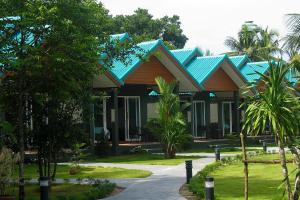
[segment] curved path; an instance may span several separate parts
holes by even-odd
[[[179,192],[180,187],[186,182],[186,172],[184,163],[176,166],[147,165],[125,164],[99,163],[86,163],[80,165],[91,166],[118,167],[132,169],[138,169],[151,171],[153,174],[147,178],[129,179],[108,179],[112,182],[115,182],[119,186],[127,188],[122,192],[114,196],[106,198],[106,200],[185,200],[185,198],[180,195]],[[195,174],[202,169],[207,165],[215,161],[214,154],[205,154],[206,157],[197,160],[193,160],[193,174]]]
[[[157,168],[164,167],[164,169],[158,170],[152,170],[153,173],[150,177],[136,181],[134,181],[129,185],[127,187],[124,191],[112,197],[106,198],[108,200],[184,200],[185,198],[180,195],[179,192],[180,187],[185,183],[186,179],[185,168],[185,164],[179,164],[181,165],[173,166],[157,166]],[[208,164],[214,162],[214,158],[204,158],[193,161],[193,173],[195,174],[204,167]],[[144,169],[143,167],[139,169]]]

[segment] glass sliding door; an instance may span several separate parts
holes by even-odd
[[[125,124],[125,139],[128,141],[134,140],[138,140],[140,139],[138,135],[139,135],[141,130],[140,109],[140,98],[138,97],[125,97],[125,113],[126,111],[125,117],[126,115]]]
[[[119,96],[118,99],[118,112],[119,132],[119,137],[120,141],[131,141],[136,140],[136,141],[140,140],[139,135],[141,131],[141,124],[140,103],[140,97],[134,96]]]
[[[205,102],[203,101],[193,101],[193,136],[196,137],[202,137],[202,138],[206,137],[205,114]]]
[[[232,133],[232,102],[223,102],[222,105],[222,123],[223,135]]]

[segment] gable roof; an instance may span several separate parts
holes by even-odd
[[[195,48],[191,48],[181,49],[171,50],[172,53],[177,60],[183,65],[185,65],[189,63],[190,60],[194,58],[199,56],[203,56],[203,54],[197,47]]]
[[[270,66],[268,61],[262,61],[260,62],[254,62],[248,63],[242,67],[240,69],[241,72],[246,78],[248,82],[253,82],[259,80],[260,80],[261,76],[257,72],[264,74],[269,70]]]
[[[234,56],[230,56],[229,58],[234,65],[239,69],[245,64],[248,62],[251,62],[250,57],[249,59],[248,55],[244,54],[246,55]]]
[[[144,61],[139,56],[146,57],[152,53],[154,49],[158,47],[160,43],[160,40],[155,40],[153,41],[144,42],[137,44],[137,49],[134,50],[134,53],[130,54],[128,58],[123,62],[118,60],[114,60],[112,66],[110,70],[112,74],[113,74],[120,80],[124,81],[124,80],[130,73],[133,70],[140,64]]]
[[[142,42],[136,45],[137,46],[124,62],[117,60],[113,60],[113,63],[111,67],[107,72],[107,74],[111,76],[110,77],[115,79],[119,84],[117,85],[124,85],[125,79],[138,67],[143,63],[146,62],[147,58],[151,56],[155,51],[159,49],[163,50],[164,54],[176,65],[185,78],[185,79],[189,79],[194,87],[199,89],[201,91],[201,87],[193,77],[170,51],[164,44],[162,40],[158,39],[160,40],[157,40]],[[99,62],[101,63],[101,59]],[[160,57],[159,54],[158,57]]]
[[[247,82],[246,78],[244,77],[231,61],[228,56],[225,54],[223,55],[198,57],[191,61],[186,67],[188,72],[195,78],[199,85],[204,89],[205,89],[204,85],[203,85],[208,78],[221,66],[224,61],[228,62],[229,64],[226,69],[227,73],[229,73],[231,76],[236,73],[236,77],[231,77],[237,85],[244,84]]]
[[[219,55],[217,56],[210,56],[198,57],[190,63],[187,67],[187,69],[202,87],[204,82],[219,66],[225,59],[227,59],[229,58],[225,55]]]

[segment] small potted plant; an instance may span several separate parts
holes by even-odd
[[[12,183],[14,182],[13,179],[13,174],[15,170],[15,167],[18,161],[19,160],[18,155],[14,154],[13,151],[5,147],[4,146],[1,150],[0,155],[0,200],[15,200],[15,197],[12,191],[13,191],[12,187],[13,189]]]

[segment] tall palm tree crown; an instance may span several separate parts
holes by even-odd
[[[252,23],[247,23],[243,24],[241,29],[238,33],[238,38],[236,39],[233,37],[228,37],[225,41],[225,45],[233,51],[228,53],[230,55],[237,55],[246,54],[254,61],[259,61],[268,59],[273,58],[274,54],[279,51],[278,44],[279,46],[278,37],[279,35],[277,31],[273,30],[269,30],[268,27],[264,29],[256,25]]]
[[[288,14],[287,17],[287,22],[286,22],[288,30],[289,31],[286,37],[284,37],[284,46],[288,53],[290,57],[292,57],[300,52],[300,14]]]

